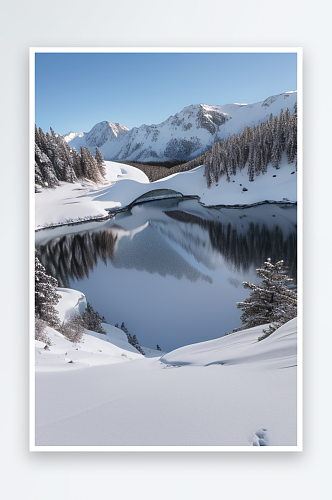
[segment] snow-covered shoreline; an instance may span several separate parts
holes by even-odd
[[[239,172],[230,178],[229,183],[225,177],[221,178],[218,185],[212,185],[208,190],[204,174],[204,165],[189,171],[177,173],[151,183],[143,172],[134,167],[113,162],[106,162],[107,176],[108,185],[98,186],[87,183],[63,183],[57,188],[42,188],[40,193],[36,193],[35,224],[35,230],[51,227],[76,224],[90,221],[105,220],[111,216],[110,212],[115,213],[119,210],[125,210],[132,202],[148,192],[154,190],[172,190],[180,193],[185,197],[198,197],[201,204],[209,208],[216,207],[244,208],[264,203],[286,203],[297,204],[297,174],[294,164],[288,164],[284,157],[280,169],[275,170],[270,165],[266,173],[255,178],[254,182],[249,182],[246,172]]]

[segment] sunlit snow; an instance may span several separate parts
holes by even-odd
[[[258,327],[211,341],[185,347],[166,354],[155,351],[144,357],[126,342],[125,334],[117,328],[105,324],[107,335],[86,332],[82,344],[72,344],[51,328],[47,330],[53,345],[46,351],[42,342],[36,342],[36,447],[53,446],[195,446],[292,447],[297,445],[296,319],[284,325],[265,340],[257,342],[263,327]],[[72,299],[67,302],[71,308]]]

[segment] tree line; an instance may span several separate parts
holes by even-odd
[[[39,192],[40,187],[54,187],[59,185],[61,181],[66,182],[72,182],[83,179],[87,179],[97,183],[104,181],[106,173],[104,159],[96,146],[95,159],[87,147],[81,147],[80,155],[75,149],[70,147],[61,135],[57,134],[50,127],[50,133],[44,133],[43,130],[35,125],[35,192]]]
[[[232,135],[227,140],[214,144],[212,148],[199,157],[181,166],[184,169],[188,170],[203,164],[205,168],[204,172],[208,189],[213,183],[218,184],[220,177],[225,176],[229,182],[231,176],[246,168],[250,183],[253,182],[255,177],[266,172],[269,163],[275,168],[279,170],[283,154],[286,154],[288,163],[294,163],[297,169],[297,106],[295,105],[293,115],[287,107],[285,113],[282,109],[279,117],[271,114],[268,121],[253,127],[246,126],[240,135]]]

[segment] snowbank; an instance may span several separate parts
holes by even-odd
[[[45,333],[50,338],[51,344],[48,349],[45,349],[45,344],[39,341],[35,341],[35,360],[37,372],[57,372],[69,370],[85,369],[89,367],[119,363],[143,357],[129,344],[124,342],[122,347],[118,347],[116,344],[109,341],[109,336],[103,340],[90,333],[96,333],[86,330],[81,343],[75,344],[66,339],[63,335],[52,328],[47,327]]]
[[[234,176],[230,177],[229,183],[224,175],[217,185],[213,185],[208,190],[204,173],[204,165],[187,172],[180,172],[146,185],[129,179],[124,183],[116,183],[95,196],[95,201],[102,202],[113,202],[108,206],[126,206],[143,194],[154,189],[171,189],[186,195],[194,195],[199,196],[201,202],[208,206],[215,205],[241,205],[252,204],[263,201],[284,201],[297,202],[297,175],[294,164],[288,164],[285,160],[278,171],[270,165],[266,173],[254,178],[254,182],[249,182],[246,170],[239,172]],[[244,187],[248,191],[243,191]]]
[[[87,303],[85,296],[83,293],[76,290],[65,288],[57,288],[57,292],[61,297],[56,307],[58,311],[60,320],[62,322],[66,320],[75,314],[83,314],[86,307]]]
[[[115,363],[142,358],[142,356],[133,346],[129,344],[126,334],[120,329],[114,326],[103,323],[103,327],[106,331],[106,334],[101,334],[90,330],[86,330],[81,343],[73,344],[62,335],[61,333],[50,327],[46,327],[45,334],[50,339],[51,345],[45,349],[45,343],[40,341],[35,341],[35,355],[36,369],[45,371],[54,370],[60,371],[68,369],[76,369]],[[57,291],[61,297],[58,303],[55,307],[58,311],[61,322],[65,321],[74,314],[82,314],[86,308],[87,302],[86,298],[84,294],[76,290],[64,288],[58,288]],[[150,349],[146,349],[147,353],[149,357],[160,357],[162,353]]]
[[[257,342],[258,337],[260,336],[263,329],[269,326],[265,325],[246,330],[240,331],[221,338],[180,348],[162,357],[161,362],[174,366],[188,365],[203,366],[209,366],[213,364],[228,365],[247,363],[257,363],[263,361],[267,361],[275,367],[284,368],[292,366],[296,366],[297,348],[297,319],[295,318],[278,329],[263,341]]]
[[[101,217],[108,215],[108,213],[105,209],[109,203],[102,203],[98,198],[105,191],[105,185],[109,186],[121,181],[131,180],[135,183],[149,183],[147,176],[137,168],[122,164],[113,162],[106,162],[106,180],[105,184],[97,185],[89,181],[70,183],[61,183],[57,188],[41,188],[41,192],[35,195],[35,227],[38,228],[55,224],[63,224],[68,222],[86,218]],[[121,206],[121,202],[116,201],[111,203],[112,207]]]

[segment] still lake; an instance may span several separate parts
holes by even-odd
[[[170,199],[141,204],[106,221],[44,230],[36,233],[36,245],[41,261],[48,273],[57,279],[60,287],[67,287],[82,291],[92,305],[109,324],[124,323],[132,335],[136,335],[141,345],[154,348],[158,343],[163,351],[169,351],[181,346],[219,337],[241,325],[241,310],[236,307],[236,302],[244,300],[250,293],[241,286],[243,281],[260,282],[255,270],[270,256],[273,263],[282,258],[289,269],[288,273],[296,284],[297,254],[297,208],[293,205],[267,204],[249,208],[233,209],[215,209],[203,207],[195,200]]]

